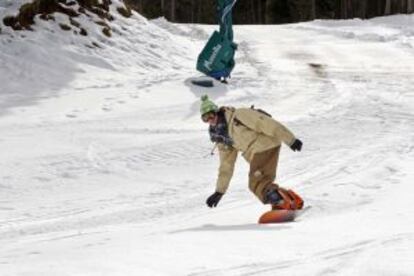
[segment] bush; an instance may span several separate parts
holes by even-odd
[[[20,30],[22,29],[18,21],[17,17],[13,16],[5,16],[3,19],[3,24],[12,28],[15,30]]]

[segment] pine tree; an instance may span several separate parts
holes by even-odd
[[[384,15],[390,15],[391,13],[391,0],[386,0],[385,3]]]
[[[172,22],[176,22],[176,0],[169,0],[171,1],[170,12],[170,19]]]
[[[341,18],[343,19],[347,19],[348,17],[347,8],[348,10],[348,1],[346,0],[341,0],[341,8],[340,6],[341,14]]]
[[[407,0],[407,13],[413,13],[414,11],[414,1],[412,0]]]

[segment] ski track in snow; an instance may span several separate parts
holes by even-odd
[[[174,25],[160,19],[150,22],[135,14],[131,20],[121,19],[124,25],[114,26],[115,39],[110,40],[97,36],[102,49],[94,50],[77,43],[76,37],[59,36],[56,50],[48,53],[57,64],[51,65],[38,49],[49,33],[36,32],[27,34],[28,42],[21,36],[8,33],[0,35],[1,57],[7,73],[0,77],[5,92],[1,94],[0,144],[2,152],[11,152],[0,159],[0,239],[3,245],[0,251],[0,274],[5,275],[190,275],[379,275],[411,275],[414,271],[410,252],[414,247],[413,210],[410,203],[414,141],[413,120],[414,58],[412,48],[412,16],[399,18],[408,24],[397,27],[387,18],[364,22],[357,20],[331,22],[319,21],[281,26],[235,26],[236,40],[239,44],[236,69],[228,86],[220,86],[208,91],[188,86],[188,77],[194,75],[195,57],[212,30],[211,26]],[[204,206],[205,199],[214,189],[218,156],[209,157],[210,146],[205,126],[198,119],[199,96],[206,92],[220,105],[248,106],[255,104],[286,124],[304,143],[304,151],[298,155],[283,147],[278,174],[279,184],[296,189],[312,208],[292,224],[264,226],[255,223],[263,208],[247,189],[247,166],[240,156],[230,189],[217,209],[211,211]],[[35,59],[25,61],[17,55],[26,51],[37,54]],[[51,67],[69,73],[48,79]],[[24,88],[33,88],[29,97],[18,92]],[[389,259],[389,263],[378,263],[376,258]],[[40,25],[53,30],[53,25],[44,22]],[[111,262],[105,262],[105,254],[111,255]],[[3,45],[21,45],[17,49]]]

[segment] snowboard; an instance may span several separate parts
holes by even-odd
[[[204,76],[200,77],[190,78],[189,81],[190,81],[192,85],[199,86],[205,88],[209,88],[217,86],[220,86],[220,84],[226,85],[228,84],[228,80],[224,78],[220,80],[207,76]]]
[[[213,87],[214,85],[212,80],[206,79],[197,79],[199,80],[194,79],[196,80],[191,80],[191,83],[198,86],[205,87]]]
[[[279,223],[283,223],[290,222],[294,221],[297,217],[301,215],[305,212],[310,209],[310,205],[300,210],[271,210],[264,213],[263,213],[259,219],[258,223],[260,224]]]

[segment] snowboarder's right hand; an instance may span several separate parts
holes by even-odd
[[[302,147],[303,144],[301,140],[297,139],[295,139],[294,143],[289,147],[294,151],[301,151]]]
[[[222,193],[216,192],[215,193],[208,197],[207,201],[206,199],[206,205],[207,203],[208,207],[213,208],[211,207],[216,207],[219,202],[221,199],[223,195]]]

